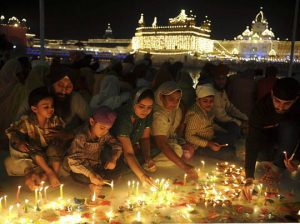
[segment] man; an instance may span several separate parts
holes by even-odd
[[[168,165],[170,160],[174,163],[187,174],[190,179],[197,178],[197,173],[192,165],[185,162],[183,158],[179,157],[182,153],[182,149],[187,150],[191,149],[192,146],[190,146],[182,139],[178,138],[177,131],[181,123],[182,117],[182,113],[179,107],[180,102],[182,95],[182,91],[174,81],[169,81],[160,85],[160,86],[155,93],[155,98],[156,104],[154,108],[152,130],[152,134],[154,137],[155,142],[159,149],[163,152],[153,159],[158,166],[163,165]]]
[[[216,91],[214,101],[214,112],[216,117],[215,120],[217,124],[226,130],[231,139],[231,141],[234,145],[241,134],[241,129],[247,126],[248,117],[237,109],[229,100],[225,89],[227,82],[227,75],[229,72],[228,66],[220,64],[214,68],[213,73],[213,81],[214,87]]]
[[[264,175],[263,179],[265,182],[272,183],[278,181],[280,175],[285,168],[285,166],[289,169],[291,159],[295,154],[299,145],[299,125],[300,103],[298,99],[299,97],[299,84],[294,78],[284,78],[276,81],[271,92],[259,101],[256,105],[251,115],[249,125],[250,125],[249,134],[246,140],[246,159],[245,163],[246,179],[246,183],[244,189],[244,195],[249,201],[251,198],[251,191],[253,183],[255,170],[255,164],[258,159],[266,161],[271,161],[268,172]]]

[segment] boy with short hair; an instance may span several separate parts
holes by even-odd
[[[71,171],[71,175],[76,181],[89,184],[90,190],[98,194],[102,185],[106,184],[105,177],[110,178],[112,177],[106,174],[109,172],[106,170],[113,170],[116,166],[117,161],[123,151],[120,143],[117,139],[110,135],[109,131],[113,124],[116,118],[115,112],[107,106],[102,106],[96,109],[89,119],[89,125],[84,128],[81,132],[76,135],[71,145],[67,159],[68,164]],[[111,148],[110,157],[103,165],[100,156],[106,144]]]
[[[35,89],[29,94],[28,101],[31,111],[27,114],[22,116],[19,120],[14,123],[6,130],[9,140],[11,159],[10,166],[8,161],[6,164],[7,172],[10,174],[16,172],[20,175],[24,175],[32,173],[37,166],[45,173],[52,187],[60,186],[60,182],[58,178],[58,173],[60,169],[63,153],[64,153],[62,141],[50,137],[51,130],[64,128],[64,122],[58,116],[54,115],[53,99],[46,87],[40,87]],[[27,183],[32,190],[37,187],[40,183]],[[22,164],[22,160],[27,161],[32,159],[32,163]],[[19,167],[13,167],[13,164],[19,164]]]

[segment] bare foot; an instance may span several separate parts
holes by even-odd
[[[55,173],[54,172],[52,173],[48,173],[47,176],[50,183],[50,186],[54,188],[55,187],[57,187],[61,184]]]
[[[89,184],[89,188],[91,193],[94,194],[95,193],[97,197],[100,195],[102,188],[103,187],[93,184]]]

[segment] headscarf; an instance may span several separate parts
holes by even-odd
[[[203,98],[209,96],[213,96],[215,95],[215,91],[212,85],[210,84],[205,84],[201,85],[198,85],[196,89],[196,92],[197,98]]]
[[[278,79],[275,83],[272,90],[275,97],[280,98],[278,99],[288,101],[295,100],[299,95],[299,91],[300,89],[298,81],[293,78],[281,78],[283,79]]]
[[[158,106],[164,109],[164,106],[161,100],[161,95],[170,95],[175,92],[178,91],[180,91],[182,95],[182,91],[181,89],[176,82],[172,81],[168,81],[160,85],[158,89],[156,90],[155,95],[155,101]]]
[[[51,86],[58,81],[62,79],[66,76],[70,79],[74,86],[76,82],[75,81],[74,73],[73,72],[68,66],[60,64],[58,64],[50,67],[50,71],[46,78],[47,78],[46,81],[47,86]]]
[[[96,122],[97,122],[111,126],[112,126],[116,119],[116,113],[110,108],[106,106],[102,106],[98,108],[93,112],[92,117],[95,121]]]

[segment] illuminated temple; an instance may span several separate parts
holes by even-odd
[[[83,40],[73,40],[45,39],[46,54],[48,57],[55,56],[67,57],[71,51],[84,51],[99,58],[104,57],[112,57],[125,55],[129,53],[150,53],[159,57],[172,57],[178,59],[184,59],[186,62],[198,60],[229,60],[246,61],[250,60],[261,61],[288,62],[290,56],[291,42],[288,40],[280,40],[275,34],[269,24],[261,8],[251,23],[250,20],[249,25],[231,40],[215,40],[211,38],[211,21],[206,17],[204,21],[199,25],[197,25],[196,16],[183,10],[175,18],[170,18],[167,25],[160,25],[159,18],[154,17],[152,24],[145,24],[144,18],[144,14],[141,14],[135,34],[131,39],[118,39],[113,37],[111,25],[109,24],[102,38]],[[6,24],[4,21],[4,16],[1,16],[0,33],[4,33],[12,43],[16,46],[22,45],[27,47],[27,54],[39,55],[40,41],[34,34],[27,33],[28,29],[25,24],[26,20],[24,18],[21,22],[15,17],[10,18]],[[295,62],[300,63],[300,41],[295,41]]]
[[[143,15],[142,13],[139,22],[138,21],[139,26],[136,30],[135,35],[132,40],[132,49],[136,51],[149,51],[152,53],[187,53],[196,52],[201,54],[213,52],[213,40],[210,39],[210,35],[211,31],[210,26],[211,22],[207,19],[199,26],[196,25],[195,16],[191,14],[190,16],[186,15],[185,10],[181,10],[180,14],[177,17],[169,19],[169,23],[168,26],[162,26],[158,25],[157,17],[155,17],[153,22],[151,26],[146,26]]]

